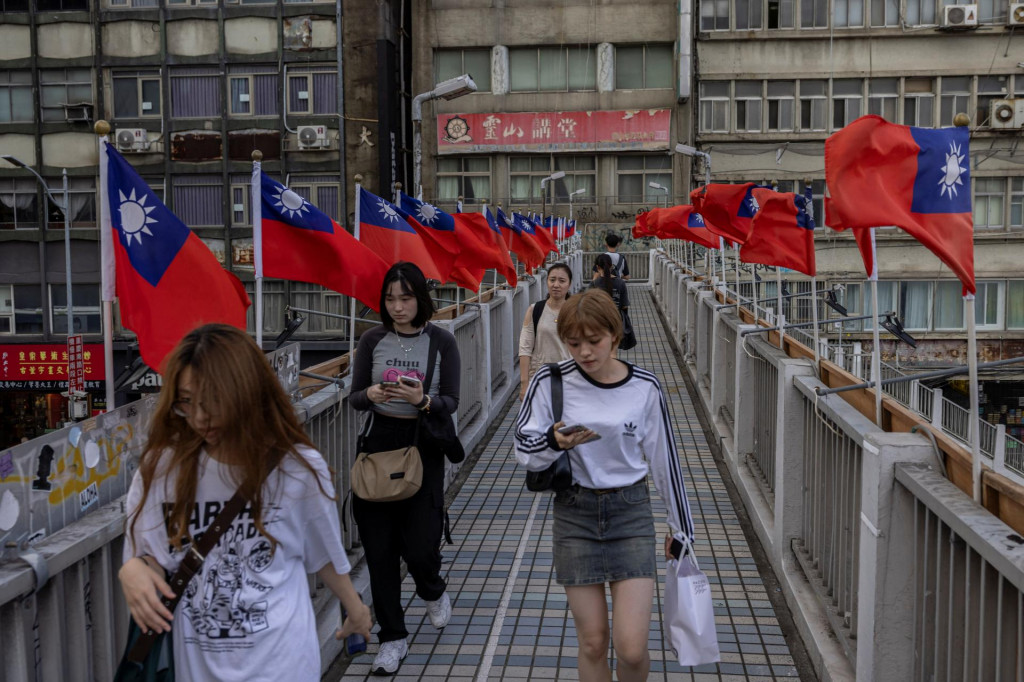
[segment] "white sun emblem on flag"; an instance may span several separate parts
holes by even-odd
[[[950,143],[950,150],[946,155],[946,165],[942,167],[943,177],[939,180],[940,190],[940,197],[948,192],[950,200],[957,196],[957,190],[956,185],[963,185],[960,176],[968,170],[960,165],[964,159],[959,146],[955,143]]]
[[[749,198],[749,203],[751,212],[756,214],[760,208],[759,204],[756,199],[752,194]]]
[[[704,223],[702,216],[699,214],[693,214],[693,219],[695,223],[699,225],[703,225]]]
[[[382,217],[387,220],[393,222],[398,222],[399,216],[394,207],[390,205],[381,198],[378,203]]]
[[[274,205],[283,215],[293,219],[297,215],[301,218],[309,209],[308,205],[303,198],[291,190],[281,186],[276,197],[277,202]]]
[[[137,199],[134,187],[128,197],[119,189],[120,203],[119,209],[121,220],[121,227],[126,239],[127,245],[131,246],[133,236],[141,246],[142,240],[140,232],[154,237],[152,232],[148,229],[148,225],[155,225],[158,221],[148,215],[155,210],[156,206],[145,206],[148,197],[145,193]]]
[[[433,224],[438,218],[438,211],[435,207],[427,203],[422,203],[417,211],[421,223]]]

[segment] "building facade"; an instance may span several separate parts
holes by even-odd
[[[94,410],[103,408],[103,358],[93,345],[101,343],[100,272],[97,222],[97,139],[92,124],[101,118],[111,123],[110,142],[130,161],[164,201],[253,292],[253,257],[250,190],[251,152],[261,150],[264,169],[343,224],[351,217],[351,176],[360,173],[368,190],[384,192],[407,175],[411,128],[408,122],[409,3],[389,2],[103,0],[5,0],[0,3],[0,155],[10,155],[37,171],[61,202],[61,170],[68,170],[74,332],[85,334],[87,373]],[[60,399],[66,331],[64,216],[28,171],[0,160],[0,380],[0,429],[9,441],[53,427],[63,418]],[[313,284],[265,281],[265,332],[268,348],[284,325],[286,305],[347,314],[348,299]],[[302,340],[306,362],[335,356],[348,349],[344,321],[309,314],[295,338]],[[137,356],[130,331],[115,328],[115,376]],[[139,376],[122,388],[130,393],[160,388],[158,378]]]

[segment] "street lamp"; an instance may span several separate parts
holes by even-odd
[[[546,212],[546,184],[550,181],[560,179],[565,177],[565,171],[556,171],[556,172],[546,177],[541,179],[540,184],[542,199],[542,209],[541,214],[543,219]]]
[[[422,192],[421,181],[421,163],[422,159],[421,144],[422,104],[426,101],[436,99],[450,100],[477,91],[477,86],[469,74],[464,74],[437,84],[431,91],[417,95],[412,102],[412,119],[414,127],[414,170],[413,187],[414,195],[418,198]]]
[[[703,158],[705,162],[705,184],[708,185],[711,183],[711,157],[709,153],[698,150],[695,147],[679,143],[675,147],[675,151],[686,156]]]
[[[668,207],[669,189],[660,184],[652,181],[648,183],[649,187],[656,190],[661,190],[665,192],[666,204],[666,208]]]

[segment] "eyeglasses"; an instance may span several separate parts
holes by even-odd
[[[197,409],[208,415],[212,414],[202,402],[193,402],[191,398],[180,398],[172,403],[172,410],[178,417],[189,418],[197,411]]]

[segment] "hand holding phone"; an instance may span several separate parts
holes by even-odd
[[[380,385],[386,388],[393,388],[399,386],[399,381],[380,381]]]
[[[566,436],[581,432],[587,430],[588,427],[582,424],[575,424],[573,425],[564,426],[558,429],[559,433]]]
[[[416,377],[407,375],[402,375],[399,377],[399,381],[404,384],[411,387],[417,387],[421,385],[422,381]]]

